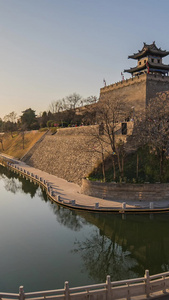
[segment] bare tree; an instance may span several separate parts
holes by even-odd
[[[65,98],[68,109],[74,109],[79,106],[81,106],[82,97],[78,94],[76,93],[74,93],[70,95]]]
[[[101,163],[102,167],[103,181],[106,181],[105,168],[106,167],[105,162],[107,160],[112,161],[113,173],[113,180],[116,180],[116,166],[118,166],[121,177],[123,177],[124,169],[124,158],[125,154],[124,141],[122,140],[120,142],[120,138],[122,139],[121,132],[121,122],[124,121],[128,113],[127,105],[119,100],[106,95],[104,99],[95,104],[93,104],[95,109],[97,125],[90,127],[92,128],[85,133],[88,135],[88,142],[85,141],[87,151],[94,152],[100,155]]]
[[[116,179],[116,175],[115,158],[117,155],[117,137],[119,132],[119,128],[121,128],[121,122],[123,122],[126,118],[127,115],[128,117],[129,110],[127,106],[123,101],[113,97],[114,96],[106,95],[102,97],[101,101],[98,102],[97,107],[97,117],[98,121],[102,123],[104,127],[104,134],[99,136],[101,137],[100,138],[105,145],[109,146],[109,148],[110,154],[112,158],[113,172],[113,176],[114,180]],[[120,169],[121,171],[121,166]]]
[[[4,117],[4,126],[3,126],[5,131],[9,131],[11,133],[12,139],[13,137],[13,132],[16,128],[16,123],[17,115],[14,111],[10,113]]]
[[[64,99],[60,99],[58,100],[52,101],[49,107],[49,109],[53,115],[54,114],[60,112],[64,110],[65,102],[65,100]]]
[[[21,125],[20,130],[22,138],[22,147],[24,150],[25,146],[25,132],[26,134],[27,127],[26,123],[22,124]]]
[[[152,152],[154,152],[158,155],[160,164],[160,180],[162,180],[163,175],[163,171],[164,157],[168,154],[169,145],[168,140],[169,142],[169,95],[168,91],[163,93],[159,93],[155,98],[151,99],[144,113],[143,112],[135,118],[135,124],[133,134],[129,139],[129,142],[134,144],[133,145],[136,149],[143,146],[148,145]]]

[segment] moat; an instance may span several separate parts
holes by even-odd
[[[81,285],[104,282],[107,274],[111,275],[111,280],[118,280],[144,276],[145,269],[149,269],[151,275],[169,270],[169,236],[168,232],[169,224],[169,214],[145,215],[131,215],[99,214],[73,211],[59,206],[49,200],[44,192],[40,187],[17,175],[0,165],[0,255],[1,259],[0,288],[0,292],[18,292],[19,285],[24,285],[25,291],[34,291],[52,289],[63,288],[64,281],[68,280],[71,287]]]

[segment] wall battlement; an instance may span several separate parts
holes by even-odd
[[[108,86],[106,86],[100,89],[100,100],[104,102],[104,98],[107,96],[113,99],[119,99],[123,100],[127,104],[132,107],[134,107],[135,111],[140,112],[145,109],[149,102],[151,98],[157,97],[157,93],[169,91],[169,76],[163,76],[155,74],[150,74],[144,73],[146,74],[139,75],[126,80],[115,83]]]
[[[117,82],[113,84],[100,88],[100,94],[111,91],[117,89],[132,85],[136,83],[139,83],[146,80],[162,82],[167,82],[169,85],[169,76],[164,76],[153,74],[145,74],[147,73],[140,75],[121,81]]]

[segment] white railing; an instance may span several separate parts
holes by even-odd
[[[66,281],[63,289],[35,292],[24,293],[24,289],[21,285],[19,289],[19,294],[5,293],[0,293],[0,299],[15,299],[22,300],[26,299],[37,300],[46,299],[55,300],[84,300],[88,299],[95,300],[109,300],[126,298],[127,300],[134,299],[138,296],[145,296],[145,298],[154,297],[162,293],[166,293],[169,288],[169,272],[149,276],[149,271],[146,269],[144,277],[126,280],[117,281],[111,282],[109,274],[105,283],[93,285],[89,285],[80,287],[69,288],[69,283]]]

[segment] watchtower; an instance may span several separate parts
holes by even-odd
[[[144,110],[148,104],[150,99],[156,97],[157,93],[167,91],[169,91],[169,78],[168,73],[169,69],[169,65],[163,64],[162,58],[169,55],[169,51],[162,50],[156,46],[154,41],[151,45],[144,43],[143,49],[135,53],[127,58],[129,58],[137,60],[137,65],[136,67],[124,70],[132,75],[130,79],[123,80],[119,82],[106,86],[100,89],[100,101],[104,101],[105,97],[110,97],[112,100],[116,98],[121,99],[126,102],[131,109],[134,109],[135,113],[139,111]]]
[[[125,70],[123,71],[130,73],[134,76],[140,75],[146,73],[151,74],[155,74],[159,75],[168,76],[169,66],[162,63],[162,58],[168,55],[169,53],[169,52],[165,50],[161,50],[161,48],[157,48],[155,41],[153,43],[149,45],[145,43],[142,49],[132,55],[131,55],[127,57],[133,59],[137,60],[137,65],[136,67]]]

